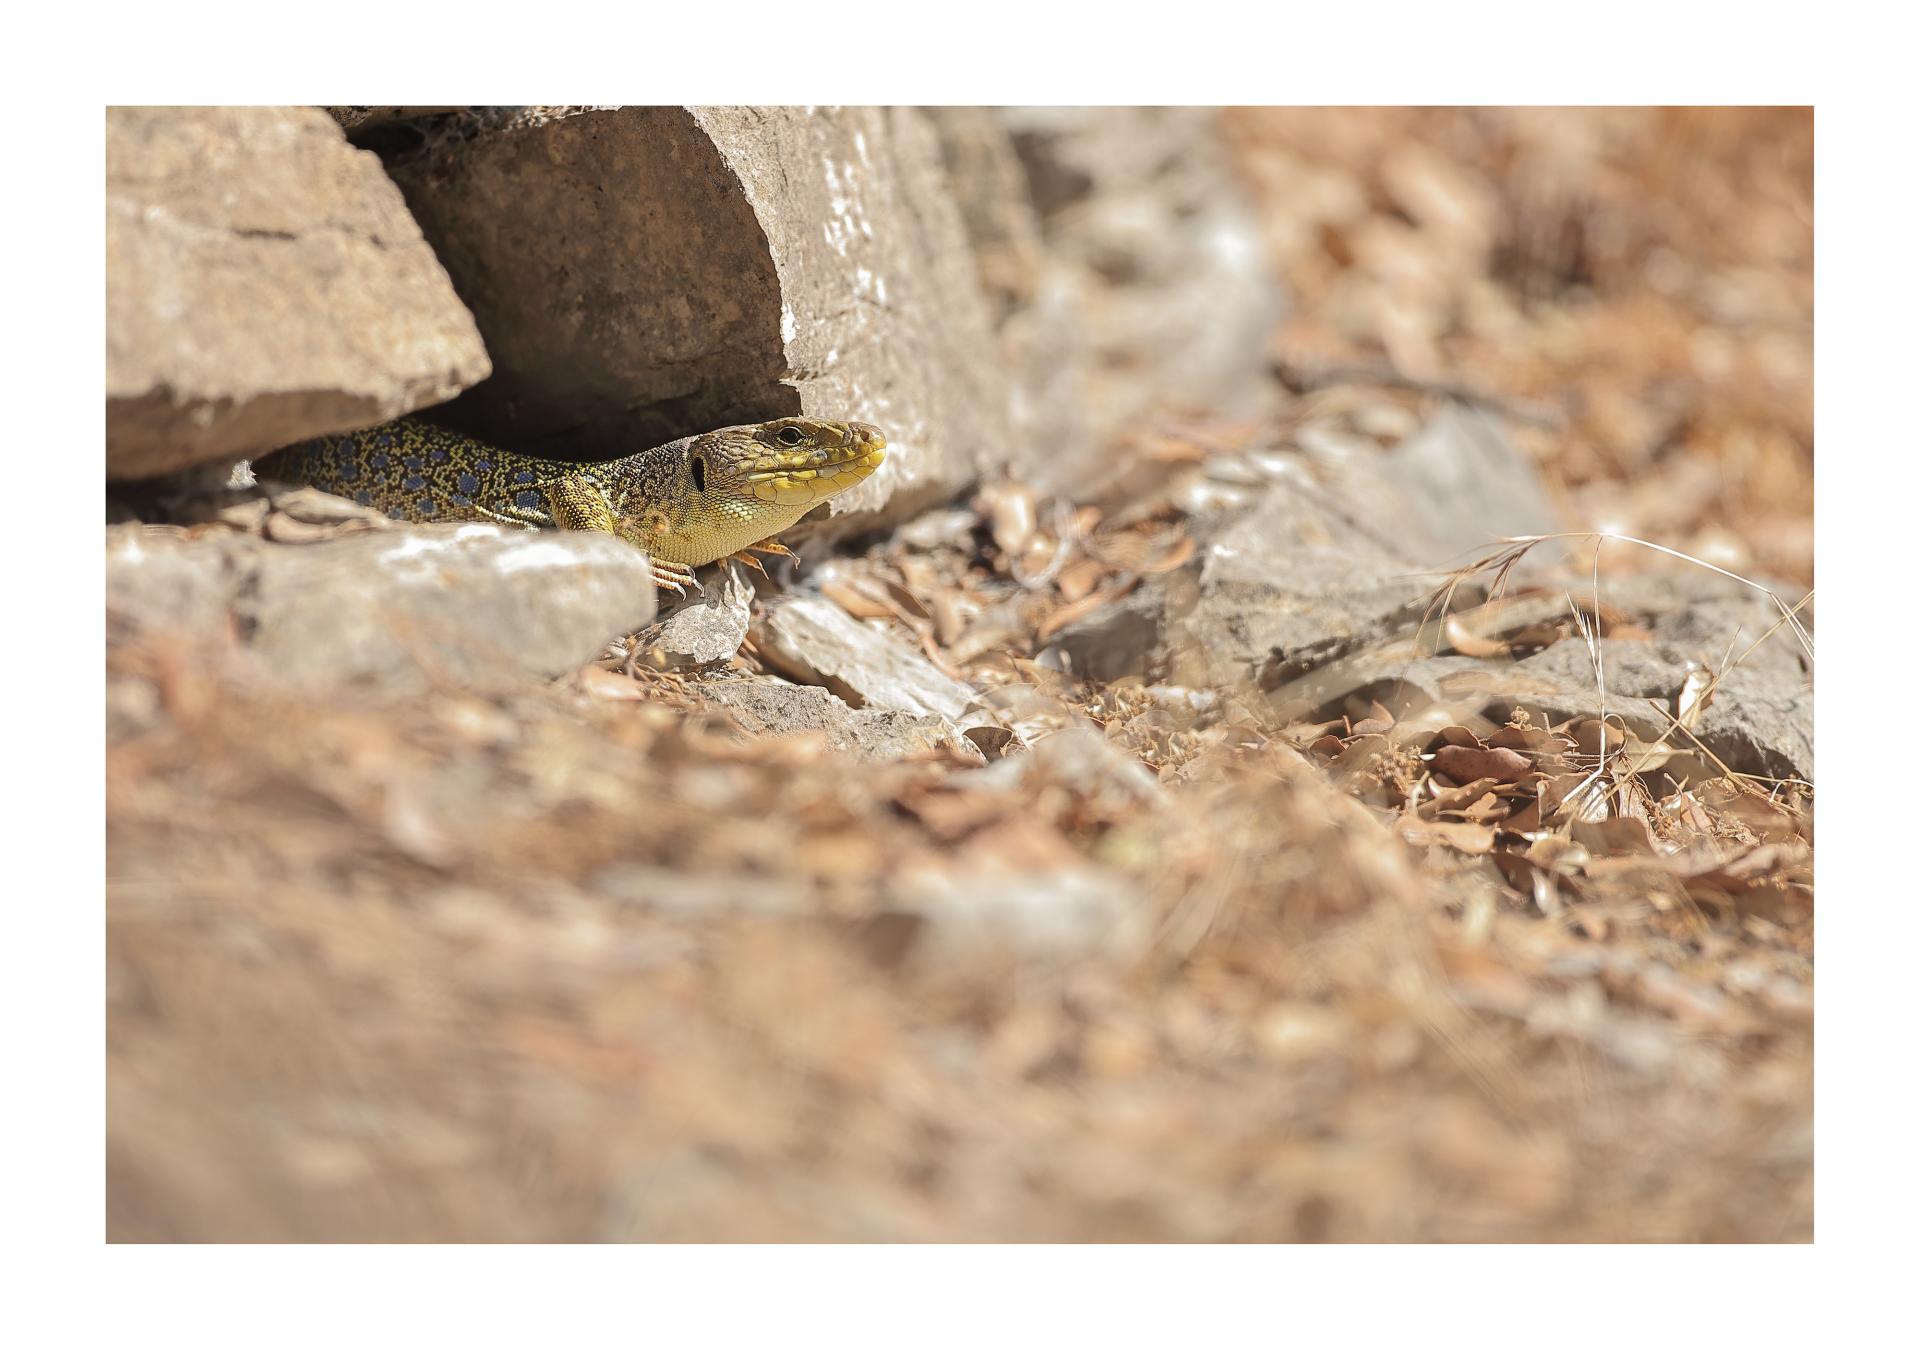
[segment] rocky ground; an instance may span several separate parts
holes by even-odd
[[[108,532],[108,1232],[119,1239],[1168,1240],[1807,1240],[1812,1230],[1812,606],[1804,504],[1777,495],[1811,456],[1790,223],[1755,207],[1747,247],[1699,224],[1756,180],[1792,200],[1791,139],[1720,113],[1675,132],[1602,114],[1536,134],[1595,234],[1552,292],[1512,259],[1543,188],[1495,114],[1343,114],[1145,114],[834,112],[334,109],[359,152],[315,109],[284,116],[397,191],[494,370],[451,414],[501,440],[639,435],[661,418],[838,408],[899,430],[900,476],[817,528],[771,579],[710,569],[707,593],[656,612],[639,556],[609,540],[396,524],[310,490],[211,487],[209,474],[116,484]],[[150,343],[111,386],[109,464],[208,464],[253,439],[324,429],[341,400],[225,388],[178,409],[173,350]],[[562,256],[532,282],[599,275],[611,316],[589,322],[483,257],[529,174],[569,212],[625,211],[685,252],[680,265]],[[699,249],[644,195],[597,207],[565,185],[672,171],[724,198]],[[1579,363],[1624,310],[1670,335],[1657,361]],[[1705,302],[1745,287],[1778,301],[1715,351]],[[675,308],[669,277],[708,287],[724,265],[758,270],[760,293]],[[1620,175],[1691,154],[1696,215]],[[1692,557],[1581,536],[1500,546],[1605,520]],[[129,306],[190,258],[116,271]],[[376,417],[449,391],[387,377]],[[478,378],[453,320],[439,324],[455,386]],[[1622,429],[1658,384],[1677,423]],[[1631,282],[1663,248],[1679,260],[1671,288]],[[561,233],[567,249],[606,249],[604,223]],[[638,296],[672,324],[618,328]],[[1697,484],[1742,481],[1717,515]],[[1735,387],[1750,356],[1780,378]]]

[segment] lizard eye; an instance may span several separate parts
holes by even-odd
[[[705,493],[707,478],[707,465],[704,457],[696,455],[691,459],[690,470],[693,484],[697,492]]]
[[[798,446],[804,439],[804,434],[796,427],[789,426],[783,428],[776,434],[776,438],[785,446]]]

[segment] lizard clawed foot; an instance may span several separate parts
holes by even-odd
[[[652,579],[657,587],[664,590],[670,590],[684,598],[687,586],[698,592],[704,589],[694,575],[693,569],[684,565],[653,560],[651,565]]]
[[[753,554],[764,553],[770,556],[783,557],[797,560],[797,555],[791,550],[776,541],[770,539],[749,546],[725,557],[724,562],[737,562],[752,568],[763,576],[769,576],[766,566]]]

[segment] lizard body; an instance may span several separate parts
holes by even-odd
[[[460,433],[411,418],[290,446],[254,461],[255,475],[322,488],[408,521],[490,521],[530,528],[554,527],[608,531],[644,549],[653,561],[656,584],[678,591],[693,581],[692,568],[732,555],[759,566],[745,551],[787,552],[771,539],[821,502],[863,481],[884,461],[885,437],[870,424],[794,417],[707,432],[602,463],[573,464],[502,450]]]

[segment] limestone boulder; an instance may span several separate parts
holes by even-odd
[[[1324,681],[1295,682],[1352,654],[1393,644],[1389,659],[1404,662],[1413,652],[1402,640],[1421,627],[1433,591],[1448,569],[1491,549],[1502,537],[1552,532],[1558,520],[1537,469],[1494,419],[1472,409],[1443,404],[1416,433],[1391,450],[1331,437],[1307,437],[1289,454],[1216,461],[1191,524],[1199,547],[1184,567],[1146,581],[1127,598],[1058,633],[1053,646],[1062,664],[1078,674],[1106,681],[1137,673],[1199,687],[1229,686],[1249,679],[1317,706]],[[1469,604],[1482,588],[1471,580],[1459,591],[1459,604]]]
[[[349,146],[334,121],[317,108],[111,108],[107,117],[107,465],[110,478],[148,477],[204,462],[234,460],[307,437],[367,425],[445,400],[487,376],[490,366],[479,332],[375,156]]]
[[[585,532],[531,532],[470,524],[372,530],[305,545],[277,545],[247,533],[211,534],[198,539],[167,527],[117,526],[108,530],[107,594],[110,631],[166,631],[190,638],[235,640],[273,679],[320,690],[356,685],[406,693],[450,685],[482,691],[507,691],[573,670],[599,657],[608,642],[650,623],[656,605],[647,556],[613,537]]]
[[[1578,636],[1481,656],[1458,651],[1434,605],[1449,567],[1485,553],[1502,536],[1550,532],[1557,520],[1539,473],[1489,416],[1445,406],[1390,452],[1317,437],[1294,453],[1215,462],[1204,508],[1189,519],[1197,548],[1183,567],[1143,579],[1133,593],[1055,634],[1042,662],[1099,681],[1133,676],[1190,687],[1249,691],[1278,720],[1322,720],[1380,702],[1401,719],[1443,704],[1449,721],[1497,726],[1522,709],[1538,726],[1606,715],[1651,744],[1666,739],[1683,751],[1696,744],[1734,772],[1813,779],[1813,662],[1780,617],[1803,593],[1776,585],[1781,600],[1690,565],[1636,575],[1631,545],[1612,544],[1599,580],[1598,599],[1621,619],[1621,636],[1600,639],[1601,673]],[[1591,594],[1587,575],[1514,568],[1500,633],[1566,621],[1572,598]],[[1694,714],[1690,736],[1669,730],[1692,678],[1725,671],[1714,697]],[[1469,610],[1489,598],[1485,574],[1463,580],[1451,596],[1450,612]]]
[[[479,122],[463,133],[426,136],[419,150],[389,159],[389,169],[478,321],[496,365],[495,377],[443,410],[450,423],[517,449],[579,460],[618,454],[717,426],[797,413],[871,421],[886,430],[892,447],[884,469],[827,508],[860,524],[901,517],[955,491],[1011,453],[1008,384],[974,259],[931,121],[919,110],[625,107]]]

